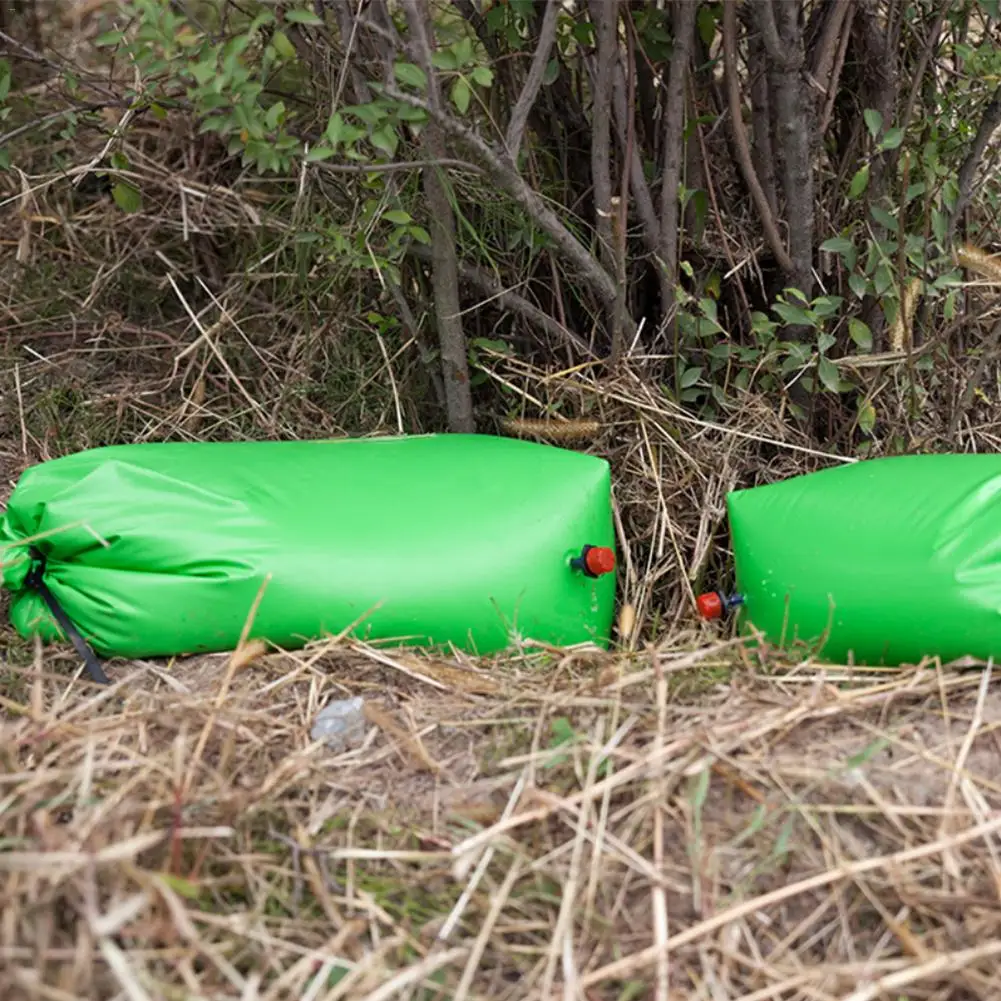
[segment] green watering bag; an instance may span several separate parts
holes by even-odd
[[[761,487],[731,492],[727,500],[742,624],[756,628],[774,645],[815,644],[824,660],[873,665],[913,664],[930,655],[947,661],[967,656],[983,659],[1001,656],[1001,455],[948,454],[881,458],[829,469]]]
[[[408,645],[448,645],[483,654],[501,650],[516,640],[562,646],[586,642],[608,645],[615,593],[614,542],[609,465],[600,458],[520,440],[474,434],[327,441],[139,444],[94,449],[40,464],[24,472],[0,521],[1,581],[13,593],[11,619],[19,634],[52,640],[77,631],[103,656],[148,657],[234,649],[263,586],[251,634],[289,650],[321,636],[349,630],[356,636]]]

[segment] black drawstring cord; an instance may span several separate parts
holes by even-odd
[[[25,585],[33,589],[39,594],[83,661],[89,675],[95,683],[105,685],[110,684],[110,679],[106,676],[96,655],[82,636],[72,623],[44,581],[44,574],[46,563],[44,555],[33,549],[31,553],[33,565],[25,579]]]

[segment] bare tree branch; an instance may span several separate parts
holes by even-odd
[[[645,175],[640,151],[633,146],[630,150],[628,142],[628,122],[625,71],[617,61],[614,79],[613,95],[617,140],[624,159],[628,156],[630,184],[637,211],[642,227],[644,241],[651,254],[660,254],[660,225],[649,184]]]
[[[948,11],[945,7],[937,15],[930,29],[913,76],[912,83],[902,117],[900,127],[906,132],[911,122],[920,91],[929,62],[936,48]]]
[[[461,317],[457,256],[455,242],[455,219],[442,171],[436,167],[428,167],[422,172],[428,202],[433,261],[432,282],[450,431],[454,433],[473,433],[475,429],[468,364],[468,350]],[[440,112],[441,95],[432,61],[433,40],[430,30],[430,13],[425,0],[407,0],[405,7],[411,34],[428,81],[428,99],[430,108]],[[422,135],[422,143],[431,159],[443,159],[447,155],[440,125],[433,117]]]
[[[748,35],[747,69],[749,80],[752,131],[751,144],[751,156],[753,165],[773,215],[778,216],[778,206],[776,176],[776,164],[772,140],[774,132],[772,100],[771,96],[769,66],[766,50],[758,32],[750,31]]]
[[[599,240],[601,258],[607,270],[614,269],[611,217],[611,200],[612,192],[610,168],[611,161],[610,126],[613,73],[617,55],[615,32],[617,7],[602,0],[591,0],[591,15],[595,25],[596,45],[596,70],[593,88],[591,162],[597,232]]]
[[[558,16],[562,5],[561,0],[546,0],[546,7],[537,48],[534,54],[528,75],[512,114],[506,136],[505,144],[512,159],[516,160],[528,119],[542,85],[550,54],[555,40]]]
[[[723,42],[725,73],[730,117],[742,173],[756,206],[767,241],[779,265],[786,274],[793,273],[793,263],[780,236],[773,213],[756,174],[751,158],[742,116],[742,109],[736,67],[737,24],[734,0],[724,0],[723,11]]]
[[[832,84],[836,82],[835,78],[837,55],[843,33],[846,29],[846,20],[849,24],[854,12],[854,0],[829,0],[828,6],[823,10],[823,25],[816,46],[812,51],[809,63],[809,72],[825,98],[829,94]]]
[[[787,54],[783,49],[783,45],[779,35],[772,6],[772,0],[761,0],[752,9],[757,16],[759,29],[769,57],[773,62],[780,66],[785,66]]]
[[[659,241],[665,276],[662,294],[666,293],[669,298],[661,304],[666,314],[674,305],[674,289],[678,276],[678,244],[680,211],[679,190],[684,150],[683,146],[688,70],[693,44],[697,4],[682,3],[675,5],[673,25],[674,47],[670,63],[665,101],[666,107],[664,118],[662,181],[660,197],[660,226]]]
[[[563,257],[574,266],[583,280],[603,304],[610,305],[615,302],[615,283],[599,263],[565,226],[543,200],[522,178],[512,163],[506,161],[477,133],[438,109],[432,109],[428,102],[398,90],[394,87],[385,87],[384,92],[395,100],[426,111],[430,117],[441,125],[443,131],[465,147],[469,154],[479,159],[495,181],[528,215],[538,226],[550,236]]]
[[[1001,86],[994,93],[982,117],[972,144],[958,174],[958,196],[950,218],[948,232],[950,241],[954,235],[961,217],[972,195],[975,176],[985,150],[994,133],[1001,125]]]
[[[479,266],[459,261],[459,273],[462,279],[477,287],[501,308],[517,314],[559,340],[569,342],[590,357],[594,354],[586,340],[561,324],[516,292],[505,288],[497,278],[488,270]],[[423,261],[432,261],[432,255],[428,248],[414,244],[407,252]]]

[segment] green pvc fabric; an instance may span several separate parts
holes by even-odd
[[[615,573],[592,578],[570,564],[586,545],[614,548],[610,469],[603,459],[551,446],[485,435],[431,435],[323,441],[134,444],[93,449],[39,464],[23,473],[0,521],[1,582],[12,592],[11,621],[21,636],[58,640],[63,635],[27,575],[44,558],[44,581],[73,624],[101,656],[153,657],[233,650],[258,599],[250,636],[290,650],[315,639],[347,632],[358,638],[409,645],[448,646],[486,655],[525,641],[559,647],[588,642],[607,647],[613,616]]]
[[[770,643],[788,648],[799,644],[831,662],[894,666],[937,656],[948,662],[968,656],[979,659],[1001,656],[1001,455],[944,454],[879,458],[828,469],[763,486],[731,492],[727,501],[738,591],[745,597],[739,616],[745,632],[758,631]]]

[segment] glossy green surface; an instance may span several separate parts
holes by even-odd
[[[14,592],[10,618],[21,635],[53,639],[59,632],[37,594],[22,587],[28,566],[22,541],[40,533],[48,563],[45,580],[78,629],[102,656],[157,656],[233,649],[259,591],[270,574],[251,634],[286,648],[351,628],[361,638],[427,645],[450,644],[484,654],[508,647],[513,635],[559,646],[591,641],[606,645],[614,612],[615,574],[589,579],[568,566],[584,544],[614,547],[609,468],[604,460],[560,448],[489,436],[444,435],[306,442],[177,443],[118,446],[81,452],[27,469],[0,520],[0,550],[5,585]]]
[[[771,643],[823,643],[819,654],[826,660],[872,665],[914,663],[929,655],[951,660],[968,655],[982,659],[1001,656],[1001,455],[923,455],[869,460],[730,494],[727,501],[739,591],[746,596],[741,615],[744,625],[753,624]]]

